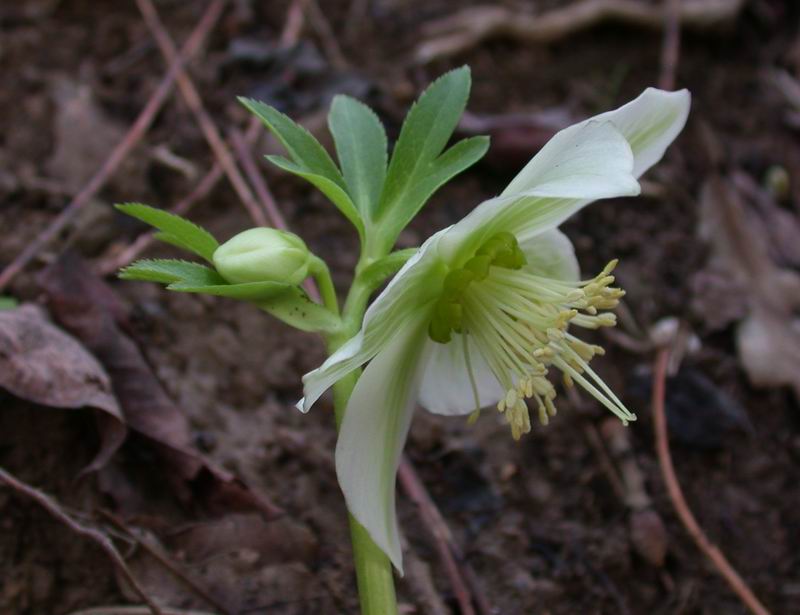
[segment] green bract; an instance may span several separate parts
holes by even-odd
[[[296,286],[308,276],[312,256],[304,241],[294,234],[271,228],[253,228],[240,233],[216,249],[212,259],[217,270],[230,284],[238,284],[258,282],[284,282]]]
[[[326,389],[368,362],[349,400],[336,447],[336,469],[350,511],[400,570],[402,561],[394,503],[396,471],[416,403],[438,414],[463,415],[494,403],[506,418],[516,439],[532,428],[525,399],[529,399],[543,424],[555,413],[553,372],[560,372],[566,385],[578,384],[625,422],[636,419],[588,364],[602,349],[577,338],[578,329],[612,326],[616,320],[610,312],[624,292],[614,287],[613,262],[597,275],[582,281],[571,243],[556,226],[593,200],[639,194],[638,177],[658,160],[684,126],[691,100],[687,90],[672,93],[649,89],[631,103],[560,131],[523,169],[500,196],[481,204],[461,221],[429,238],[367,310],[361,330],[318,368],[303,377],[305,397],[298,406],[306,412]],[[403,128],[372,223],[405,219],[426,192],[431,170],[444,163],[439,154],[449,128],[426,104],[426,93],[406,122],[423,112],[430,135]],[[418,158],[410,154],[413,146],[424,150]],[[409,182],[393,180],[398,169]]]

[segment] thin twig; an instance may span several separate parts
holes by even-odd
[[[306,18],[307,18],[318,35],[323,48],[332,66],[338,70],[346,70],[349,65],[339,45],[337,36],[319,4],[314,0],[305,0],[305,7]]]
[[[19,480],[4,469],[0,467],[0,480],[17,493],[25,496],[36,502],[55,518],[76,533],[91,540],[103,549],[134,591],[147,606],[148,611],[153,615],[168,615],[157,606],[139,584],[127,566],[123,558],[117,550],[110,538],[97,529],[83,525],[67,513],[63,509],[53,498],[38,489]]]
[[[96,607],[84,610],[73,612],[68,615],[146,615],[150,612],[147,607],[113,605],[112,606]],[[191,610],[166,608],[161,610],[162,615],[216,615],[218,614]]]
[[[36,255],[70,223],[90,199],[101,189],[149,128],[166,99],[185,62],[196,53],[222,13],[226,0],[213,0],[179,54],[176,55],[167,72],[126,134],[109,155],[105,162],[84,187],[46,229],[39,234],[0,274],[0,292],[4,289],[18,273],[24,269]]]
[[[286,20],[279,39],[279,43],[282,48],[287,48],[296,45],[299,39],[305,20],[304,11],[307,0],[293,0],[287,10]]]
[[[473,597],[459,563],[463,558],[447,525],[427,491],[408,458],[403,456],[398,469],[398,478],[407,495],[417,506],[420,516],[434,538],[436,548],[450,582],[459,605],[460,611],[463,615],[474,615]],[[493,612],[485,600],[478,600],[479,591],[476,595],[476,601],[482,613],[489,614]]]
[[[155,239],[156,231],[148,231],[139,236],[132,244],[114,256],[108,257],[101,261],[97,267],[98,272],[104,275],[108,275],[129,264],[151,245]],[[215,187],[224,173],[218,159],[193,191],[168,211],[177,215],[184,215],[193,207],[195,203],[206,197]],[[303,9],[305,0],[294,0],[287,11],[286,21],[280,37],[280,46],[286,48],[297,44],[304,21]],[[248,146],[252,146],[256,141],[261,131],[262,125],[256,116],[251,116],[244,138]]]
[[[99,514],[116,528],[124,534],[125,538],[134,542],[157,562],[185,585],[193,592],[211,606],[226,615],[233,615],[233,611],[222,604],[197,583],[190,578],[171,561],[156,549],[138,536],[120,519],[109,511],[100,510]]]
[[[268,223],[265,214],[260,207],[249,186],[241,174],[230,152],[214,122],[206,110],[199,94],[188,74],[181,65],[177,75],[177,85],[187,105],[195,117],[202,132],[217,159],[240,199],[257,225],[264,226]],[[135,0],[149,30],[154,37],[168,64],[174,63],[178,55],[174,42],[164,27],[151,0]]]
[[[423,40],[412,53],[417,63],[426,63],[463,52],[491,38],[503,37],[536,44],[549,44],[603,22],[617,21],[648,28],[660,28],[664,26],[663,12],[659,6],[637,0],[580,0],[537,15],[496,5],[476,6],[467,8],[443,18],[423,25]],[[699,29],[708,28],[734,19],[744,5],[746,0],[687,0],[682,3],[679,17],[684,26]]]
[[[274,227],[285,230],[287,226],[284,218],[255,161],[249,144],[246,139],[238,129],[234,128],[229,131],[229,139],[240,163]]]
[[[665,4],[664,29],[661,56],[661,70],[659,80],[659,87],[666,90],[674,90],[680,51],[681,26],[680,22],[681,8],[681,0],[664,0]]]
[[[670,354],[669,349],[663,347],[657,354],[654,371],[653,382],[652,407],[655,435],[655,444],[664,482],[676,513],[698,548],[706,555],[730,587],[754,615],[770,615],[768,611],[758,599],[746,583],[725,557],[719,548],[711,542],[702,530],[687,503],[675,473],[670,452],[664,406],[666,373]]]

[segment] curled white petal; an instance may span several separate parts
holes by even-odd
[[[592,119],[569,127],[559,132],[545,145],[510,183],[501,196],[520,194],[561,198],[596,199],[638,193],[639,187],[632,175],[634,164],[634,155],[625,137],[611,122]]]
[[[662,158],[666,149],[683,129],[687,120],[691,104],[691,95],[687,89],[671,92],[648,87],[639,97],[615,110],[598,115],[593,120],[610,121],[628,140],[634,155],[634,177],[639,177]]]
[[[494,233],[509,230],[522,240],[554,228],[584,205],[596,199],[639,194],[640,187],[632,174],[633,156],[629,143],[610,122],[588,122],[562,130],[542,149],[500,196],[484,202],[458,223],[450,228],[441,240],[439,250],[446,260],[456,260],[468,254]]]
[[[402,555],[395,509],[395,482],[397,468],[410,425],[417,397],[416,393],[426,358],[424,354],[428,346],[425,342],[427,320],[418,318],[398,332],[370,363],[358,381],[349,401],[340,430],[336,448],[336,471],[349,511],[365,528],[374,542],[387,554],[402,575]]]

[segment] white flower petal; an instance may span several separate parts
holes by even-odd
[[[634,177],[639,177],[661,159],[666,149],[678,135],[686,124],[691,104],[691,95],[687,89],[671,92],[648,87],[639,97],[615,110],[598,115],[591,119],[609,121],[627,138],[634,155]]]
[[[630,194],[638,194],[638,184],[632,176],[633,164],[633,154],[626,139],[611,122],[590,120],[569,127],[557,133],[533,158],[511,182],[500,196],[523,194],[566,198],[595,199]]]
[[[577,281],[580,277],[580,271],[573,245],[566,235],[556,228],[526,239],[518,244],[525,254],[528,262],[524,269],[541,276],[568,281]]]
[[[639,185],[632,175],[633,155],[626,139],[608,122],[590,122],[566,129],[557,134],[524,169],[502,195],[483,203],[445,233],[439,245],[440,255],[451,263],[468,258],[487,238],[500,231],[510,231],[523,240],[556,227],[581,207],[593,200],[615,196],[631,196],[639,193]]]
[[[436,247],[443,230],[428,239],[414,256],[408,260],[366,312],[361,330],[332,355],[318,368],[303,376],[304,397],[296,406],[303,412],[307,412],[324,392],[343,377],[375,356],[411,318],[423,312],[434,299],[439,287],[436,283],[431,283],[431,272],[436,266]]]
[[[418,318],[405,326],[375,357],[358,380],[349,402],[340,430],[336,448],[336,471],[349,511],[365,528],[374,542],[387,554],[402,575],[402,555],[395,509],[395,486],[396,472],[410,425],[423,366],[426,362],[425,351],[429,345],[425,343],[427,320]]]
[[[466,257],[486,238],[501,230],[512,231],[521,242],[556,227],[567,218],[593,200],[615,196],[631,196],[639,193],[633,181],[659,160],[666,149],[684,127],[690,108],[691,98],[688,91],[668,92],[649,87],[635,100],[613,111],[607,112],[565,129],[554,136],[518,175],[500,197],[484,202],[460,222],[452,227],[439,245],[443,257],[454,261]],[[615,131],[627,142],[627,148],[621,145]],[[633,155],[633,161],[627,177],[625,171]],[[607,165],[608,173],[602,169]]]
[[[430,412],[443,415],[461,415],[468,414],[476,410],[476,402],[465,359],[463,336],[454,333],[452,341],[446,344],[430,342],[431,349],[420,388],[419,403]],[[498,382],[474,342],[474,338],[467,336],[470,362],[479,397],[479,408],[495,404],[505,395],[505,391]]]

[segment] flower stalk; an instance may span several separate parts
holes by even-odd
[[[376,545],[365,528],[356,519],[352,514],[348,513],[353,558],[360,604],[361,615],[397,615],[397,605],[391,560],[380,547]],[[342,319],[343,325],[342,332],[328,337],[328,355],[335,353],[341,345],[357,333],[363,318],[371,288],[369,284],[365,284],[360,269],[348,293]],[[335,384],[333,388],[333,396],[336,426],[339,431],[351,395],[361,374],[361,370],[355,370]],[[335,291],[332,299],[336,304]]]

